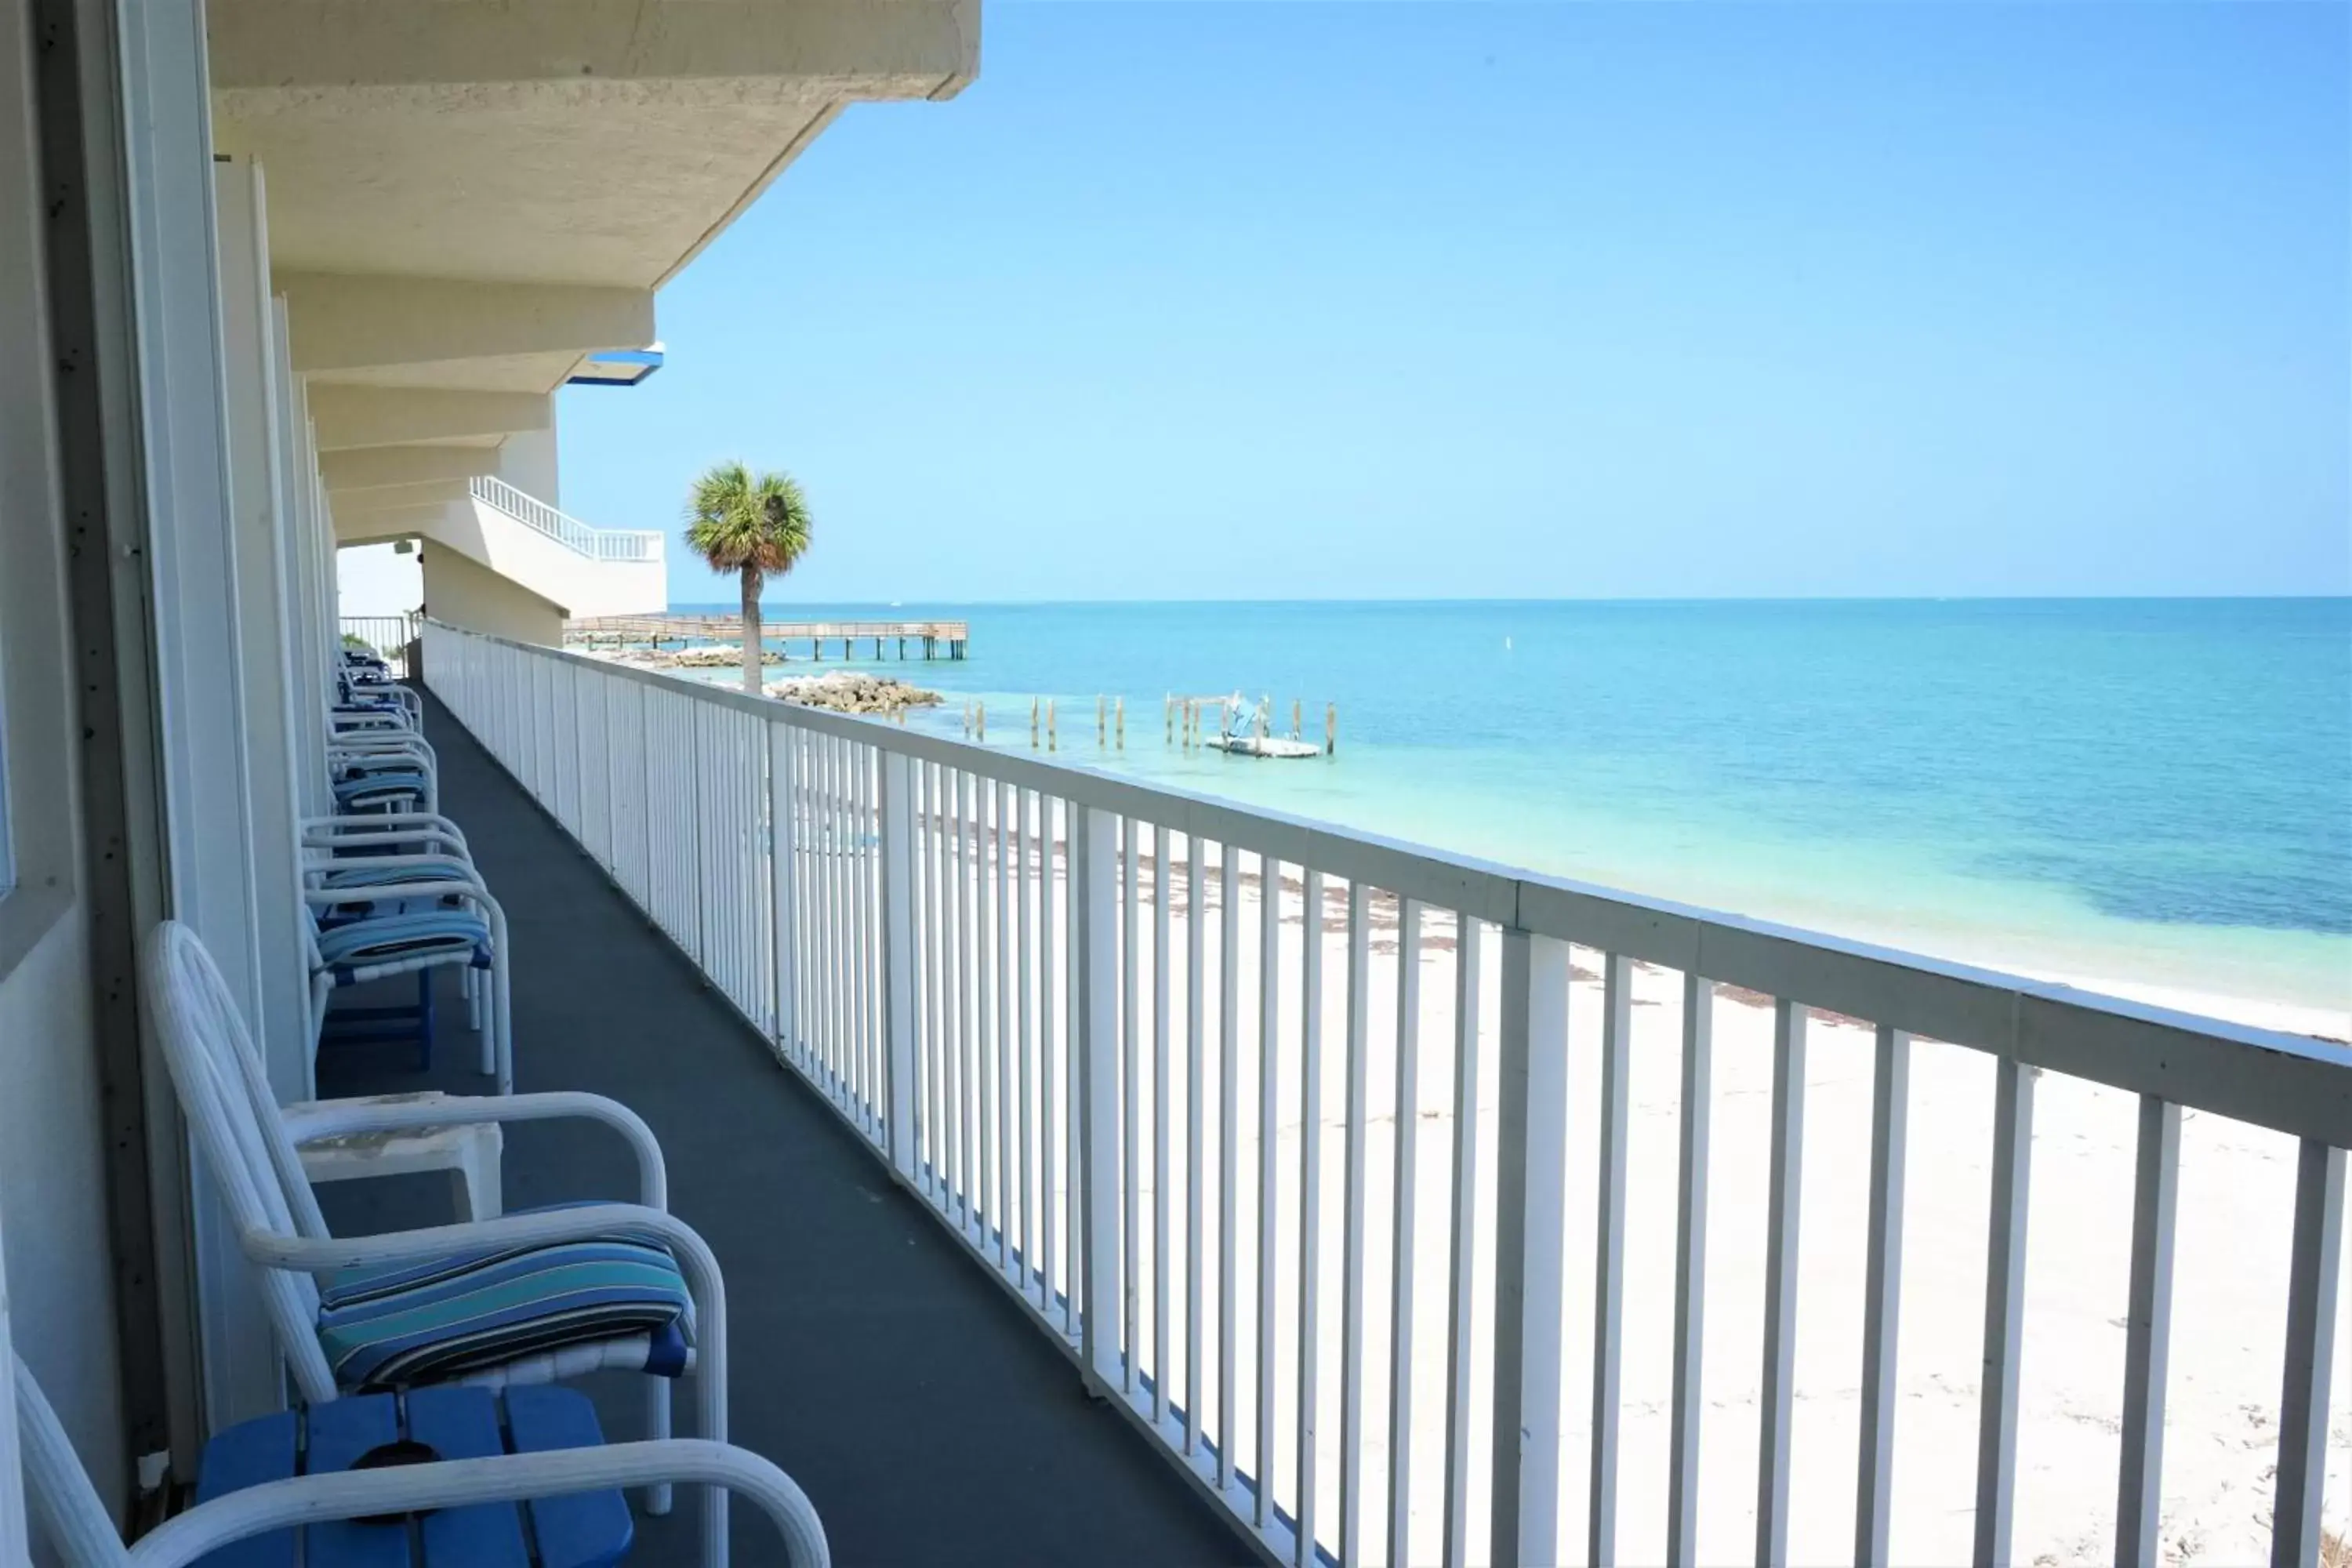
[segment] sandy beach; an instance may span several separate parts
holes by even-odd
[[[1187,1255],[1192,1060],[1185,959],[1193,909],[1174,840],[1166,1059],[1155,1035],[1156,876],[1148,840],[1136,901],[1134,1343],[1142,1373],[1200,1405],[1208,1441],[1232,1427],[1239,1468],[1258,1472],[1259,1214],[1274,1215],[1273,1473],[1277,1503],[1297,1506],[1300,1344],[1318,1350],[1315,1468],[1318,1537],[1336,1549],[1340,1460],[1347,1100],[1345,905],[1335,886],[1324,907],[1318,1246],[1310,1261],[1300,1251],[1303,889],[1289,870],[1280,902],[1274,1201],[1260,1193],[1261,892],[1255,858],[1243,858],[1234,978],[1240,1026],[1229,1047],[1218,1026],[1224,966],[1221,881],[1212,847],[1202,954],[1200,1258]],[[1458,952],[1452,916],[1431,914],[1421,932],[1412,1114],[1399,1118],[1400,948],[1395,900],[1376,894],[1369,963],[1362,1250],[1363,1479],[1356,1500],[1360,1561],[1389,1563],[1391,1387],[1399,1307],[1408,1319],[1407,1563],[1441,1558]],[[2215,1564],[2267,1561],[2294,1151],[2286,1138],[2192,1112],[2184,1117],[2162,1528],[2166,1561]],[[2045,1074],[2035,1113],[2014,1542],[2019,1562],[2069,1563],[2112,1560],[2136,1103],[2124,1093]],[[1923,1040],[1914,1047],[1891,1552],[1900,1563],[1964,1563],[1971,1542],[1994,1070],[1988,1056]],[[1808,1036],[1796,1346],[1790,1561],[1853,1560],[1873,1035],[1855,1021],[1817,1016]],[[1773,1011],[1761,997],[1716,992],[1697,1557],[1704,1563],[1753,1558]],[[1617,1558],[1637,1563],[1664,1557],[1683,977],[1637,966],[1633,989]],[[1576,950],[1570,1026],[1560,1563],[1586,1562],[1601,1005],[1597,954]],[[1481,942],[1473,1376],[1467,1518],[1483,1521],[1488,1487],[1486,1346],[1492,1308],[1494,1097],[1500,943]],[[1230,1060],[1234,1093],[1234,1406],[1219,1398],[1223,1074]],[[2342,1532],[2352,1489],[2352,1335],[2337,1337],[2326,1519]],[[1410,1130],[1414,1179],[1407,1290],[1395,1289],[1400,1125]],[[1318,1312],[1302,1334],[1301,1267],[1318,1279]],[[2291,1008],[2245,1022],[2294,1023]],[[1166,1159],[1168,1210],[1154,1175]]]

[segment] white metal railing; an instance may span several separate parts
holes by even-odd
[[[660,532],[596,529],[492,476],[477,476],[468,482],[472,497],[592,559],[602,561],[636,562],[655,561],[662,558],[664,536]]]
[[[386,660],[395,679],[406,679],[409,672],[406,660],[408,644],[416,637],[420,617],[413,613],[388,616],[340,617],[340,633],[346,640],[354,638]]]
[[[2156,1561],[2167,1396],[2199,1393],[2168,1377],[2183,1117],[2280,1144],[2278,1268],[2264,1275],[2251,1232],[2185,1285],[2255,1292],[2277,1428],[2254,1426],[2278,1563],[2317,1561],[2352,1087],[2352,1051],[1453,858],[1219,802],[427,623],[431,688],[1078,1364],[1089,1385],[1150,1435],[1270,1561],[1454,1564],[1709,1559],[2011,1562],[2014,1542],[2035,1110],[2100,1093],[2122,1110],[2111,1292],[2126,1322],[2111,1380],[2113,1471],[2060,1498],[2130,1563]],[[1941,1207],[1906,1196],[1915,1142],[1937,1179],[1964,1169],[1980,1194],[1954,1235],[1932,1233]],[[1648,1192],[1628,1153],[1655,1098],[1674,1099],[1672,1157]],[[1909,1307],[1919,1322],[1901,1351],[1939,1405],[1897,1404],[1897,1327]],[[1862,1256],[1854,1289],[1827,1294],[1818,1249],[1835,1242]],[[1984,1260],[1962,1289],[1905,1291],[1906,1271]],[[1760,1131],[1754,1166],[1710,1169],[1738,1116]],[[1720,1283],[1735,1253],[1761,1268],[1760,1303]],[[2091,1178],[2069,1162],[2035,1203],[2067,1203]],[[1845,1081],[1862,1086],[1848,1130],[1825,1114]],[[1952,1519],[1948,1551],[1919,1535]]]

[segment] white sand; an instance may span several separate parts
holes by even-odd
[[[2184,1119],[2162,1526],[2167,1560],[2202,1564],[2267,1562],[2294,1152],[2288,1139],[2192,1112]],[[2045,1075],[2035,1114],[2014,1543],[2020,1563],[2104,1562],[2112,1558],[2136,1108],[2129,1095]],[[1914,1050],[1891,1554],[1900,1563],[1964,1563],[1971,1542],[1990,1138],[1991,1058],[1962,1047],[1920,1042]],[[1873,1042],[1860,1026],[1815,1019],[1807,1065],[1790,1548],[1793,1563],[1852,1561]],[[1718,993],[1715,1020],[1698,1556],[1703,1563],[1753,1560],[1772,1011],[1752,1000]],[[1664,1557],[1683,978],[1641,968],[1634,979],[1617,1557],[1636,1563]],[[1423,931],[1416,1097],[1407,1563],[1441,1559],[1456,970],[1452,919],[1440,914]],[[1362,1338],[1364,1463],[1358,1559],[1386,1563],[1397,1137],[1398,959],[1393,903],[1378,900],[1369,983]],[[1194,1384],[1185,1363],[1190,1288],[1198,1277],[1203,1422],[1213,1441],[1227,1422],[1218,1396],[1222,929],[1213,854],[1202,994],[1202,1254],[1197,1272],[1187,1256],[1186,895],[1178,875],[1171,922],[1168,1382],[1180,1404]],[[1580,950],[1570,1015],[1561,1563],[1586,1561],[1600,984]],[[1317,1458],[1318,1536],[1338,1547],[1347,1082],[1344,909],[1335,889],[1325,909],[1319,1185]],[[1286,1510],[1297,1506],[1302,898],[1294,870],[1282,903],[1276,1194],[1275,1490]],[[1246,861],[1236,964],[1235,1453],[1243,1471],[1256,1472],[1259,904],[1255,858]],[[1485,1377],[1493,1263],[1494,1066],[1500,952],[1490,933],[1483,955],[1469,1509],[1473,1561],[1484,1561],[1490,1389]],[[1150,867],[1138,920],[1138,1345],[1145,1373],[1158,1370],[1159,1308]],[[2337,1335],[2326,1517],[2341,1532],[2352,1491],[2352,1333]],[[2325,1026],[2291,1010],[2236,1009],[2251,1024]]]

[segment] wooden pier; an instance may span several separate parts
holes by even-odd
[[[822,662],[827,644],[838,646],[841,659],[852,658],[855,646],[871,639],[875,659],[887,658],[886,649],[895,645],[898,658],[908,658],[909,642],[919,646],[923,659],[966,658],[970,635],[968,622],[928,619],[921,621],[761,622],[761,640],[792,658],[796,645],[806,644],[811,660]],[[643,645],[657,648],[667,643],[715,642],[740,647],[742,623],[739,616],[664,615],[582,618],[566,622],[565,640],[591,647]]]

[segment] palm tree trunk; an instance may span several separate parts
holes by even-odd
[[[760,603],[761,574],[755,567],[746,566],[741,570],[742,661],[743,688],[747,693],[757,696],[761,693],[762,660],[763,651],[761,634],[762,624]]]

